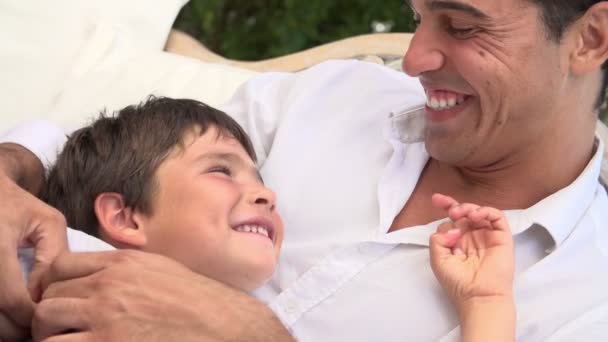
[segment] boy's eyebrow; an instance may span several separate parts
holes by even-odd
[[[260,173],[257,167],[249,167],[241,157],[233,153],[205,153],[200,155],[196,159],[196,161],[205,160],[218,160],[226,162],[230,164],[235,165],[241,166],[247,168],[263,185],[264,183],[263,179]]]
[[[425,4],[429,10],[433,10],[446,9],[460,11],[470,15],[476,18],[487,20],[491,17],[479,9],[473,6],[459,1],[453,0],[426,0]],[[410,0],[405,0],[406,4],[407,3],[413,11],[413,7]]]

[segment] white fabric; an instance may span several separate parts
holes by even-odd
[[[37,156],[46,168],[54,164],[61,148],[65,143],[69,132],[53,123],[49,121],[38,120],[36,121],[30,121],[17,125],[0,136],[0,142],[12,142],[26,147]]]
[[[428,156],[419,140],[419,127],[415,115],[399,116],[400,112],[424,101],[418,82],[398,73],[364,63],[330,62],[297,75],[281,74],[261,75],[241,89],[226,111],[233,113],[251,134],[263,165],[262,173],[268,184],[278,192],[279,207],[286,221],[286,239],[280,265],[273,281],[257,294],[271,306],[299,340],[398,341],[457,340],[457,319],[429,269],[427,241],[438,222],[385,234],[391,221],[408,199]],[[170,26],[184,0],[35,1],[0,0],[0,79],[3,85],[0,132],[27,118],[49,117],[65,125],[78,125],[104,107],[115,109],[138,101],[151,93],[194,98],[216,105],[253,73],[206,64],[160,52]],[[583,174],[573,184],[529,209],[507,213],[517,238],[517,269],[518,341],[608,341],[608,257],[608,202],[605,192],[597,183],[602,145]],[[61,129],[39,124],[15,130],[6,140],[20,142],[47,161],[51,160],[64,137]],[[90,246],[69,232],[71,247],[89,250]]]
[[[246,83],[224,109],[235,116],[250,133],[263,165],[261,171],[266,183],[278,193],[278,205],[286,224],[285,244],[279,266],[273,281],[255,293],[271,307],[300,341],[348,341],[456,341],[459,333],[457,318],[429,268],[428,239],[439,222],[386,234],[393,219],[410,196],[428,156],[420,139],[423,123],[417,114],[401,114],[425,100],[417,81],[383,67],[361,62],[328,62],[298,74],[263,74]],[[598,181],[603,145],[599,141],[596,153],[585,170],[573,184],[527,209],[507,211],[516,239],[516,298],[518,310],[518,341],[571,341],[582,335],[584,341],[605,341],[608,337],[607,320],[608,290],[608,197]],[[45,131],[33,135],[45,140]]]
[[[257,294],[271,306],[300,341],[415,341],[458,340],[458,320],[429,268],[428,239],[439,222],[386,234],[391,223],[411,194],[428,157],[421,140],[423,120],[416,114],[399,114],[425,101],[416,80],[378,66],[354,62],[328,62],[297,75],[281,74],[261,75],[247,83],[224,109],[235,116],[248,128],[263,162],[261,172],[268,185],[277,191],[278,207],[286,222],[286,238],[280,264],[274,280]],[[518,310],[517,341],[567,340],[578,333],[586,341],[608,341],[605,311],[598,311],[608,300],[608,201],[605,190],[598,183],[603,147],[601,143],[583,174],[572,184],[528,209],[507,211],[516,239],[516,298]]]
[[[222,65],[210,64],[180,56],[163,52],[151,53],[140,52],[126,53],[124,49],[116,48],[116,58],[105,57],[98,63],[67,83],[56,97],[53,107],[46,113],[45,118],[53,120],[67,127],[81,126],[96,117],[98,112],[104,108],[111,112],[132,104],[139,103],[151,94],[175,97],[196,99],[213,106],[223,103],[230,98],[239,85],[257,73]]]
[[[2,113],[0,117],[0,133],[27,119],[50,118],[66,126],[78,126],[88,121],[104,108],[114,110],[140,101],[150,94],[191,97],[213,104],[223,103],[232,95],[237,86],[255,73],[240,69],[204,63],[161,52],[174,19],[186,0],[115,0],[93,1],[71,0],[43,1],[0,0],[0,72]]]

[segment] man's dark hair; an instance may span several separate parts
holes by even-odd
[[[603,2],[603,0],[530,0],[540,8],[543,22],[545,26],[547,37],[555,42],[560,42],[564,34],[567,30],[575,21],[583,16],[589,8],[598,3]],[[604,63],[603,68],[603,79],[598,100],[595,106],[599,108],[603,102],[605,93],[608,86],[608,63]]]
[[[184,148],[184,139],[187,133],[197,133],[202,135],[211,127],[215,127],[220,136],[228,136],[236,139],[255,162],[256,158],[251,141],[239,124],[225,113],[195,100],[158,97],[151,97],[140,105],[129,106],[109,116],[104,112],[90,125],[71,134],[49,175],[41,198],[64,214],[69,226],[98,237],[98,222],[94,210],[94,201],[99,194],[106,192],[115,192],[123,195],[125,206],[140,210],[145,213],[151,213],[153,196],[157,188],[157,183],[154,175],[159,166],[175,147]]]

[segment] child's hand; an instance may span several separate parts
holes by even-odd
[[[433,205],[447,211],[449,217],[452,221],[440,225],[437,232],[430,237],[431,266],[437,278],[455,305],[461,311],[471,302],[477,299],[488,300],[512,298],[512,291],[514,271],[514,261],[513,240],[508,223],[500,210],[488,207],[483,207],[473,204],[460,204],[451,197],[435,194],[432,199]]]

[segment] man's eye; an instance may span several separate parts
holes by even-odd
[[[414,15],[413,18],[413,22],[415,26],[416,30],[417,29],[421,22],[421,19],[419,15]]]
[[[467,28],[460,28],[452,27],[448,27],[447,29],[449,33],[453,35],[458,38],[459,37],[465,37],[469,35],[475,31],[475,29],[471,27]]]
[[[473,34],[477,32],[477,30],[475,26],[463,25],[455,25],[451,22],[449,22],[445,24],[446,30],[448,33],[458,39],[463,39],[467,38]]]

